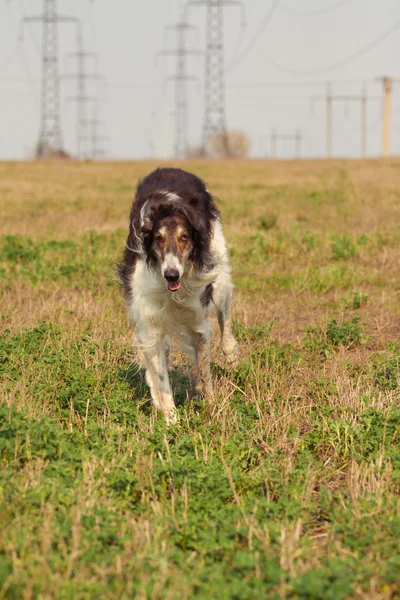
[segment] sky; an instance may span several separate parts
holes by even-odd
[[[302,157],[324,157],[326,148],[325,95],[327,82],[331,80],[333,96],[361,96],[363,82],[367,83],[368,101],[367,155],[373,157],[382,154],[382,84],[377,78],[386,74],[394,78],[392,101],[391,147],[392,154],[400,154],[400,0],[243,0],[243,7],[231,5],[224,7],[224,57],[226,68],[226,117],[228,129],[243,131],[251,139],[251,157],[271,156],[271,128],[284,137],[302,131]],[[174,138],[174,83],[164,81],[175,73],[176,57],[156,54],[176,47],[176,34],[166,28],[179,21],[184,3],[179,0],[57,0],[59,14],[78,17],[82,21],[85,51],[96,53],[96,60],[87,57],[87,71],[100,73],[105,78],[88,83],[87,93],[99,99],[89,107],[87,117],[100,119],[105,123],[99,127],[107,157],[114,159],[169,158],[173,156]],[[41,14],[44,0],[0,0],[0,159],[25,159],[31,156],[38,138],[40,117],[41,25],[31,22],[20,25],[24,16]],[[356,100],[345,102],[338,99],[333,102],[333,156],[359,158],[361,149],[361,117],[360,102]],[[201,139],[203,116],[204,58],[194,55],[187,58],[187,72],[199,80],[188,85],[189,110],[189,144],[197,147]],[[77,93],[75,80],[61,77],[61,120],[64,148],[73,154],[76,150],[76,102],[70,99]],[[76,51],[75,28],[70,22],[59,24],[59,68],[61,76],[76,72],[76,60],[67,54]],[[188,11],[189,22],[196,27],[187,34],[187,46],[192,49],[205,50],[206,9],[193,4]],[[278,140],[277,155],[281,158],[292,158],[295,152],[294,139]],[[391,31],[387,36],[368,51],[361,50]]]

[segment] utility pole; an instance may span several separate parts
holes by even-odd
[[[23,22],[43,22],[42,45],[42,67],[41,100],[40,130],[36,153],[37,158],[44,159],[64,152],[62,138],[60,114],[60,91],[58,45],[58,23],[77,23],[77,18],[70,16],[62,16],[57,13],[57,0],[43,0],[43,15],[23,17]]]
[[[174,153],[176,158],[185,158],[187,154],[188,144],[188,117],[187,82],[191,80],[198,80],[193,76],[189,76],[186,72],[186,57],[189,55],[202,55],[203,51],[185,48],[185,34],[189,29],[195,29],[184,20],[166,28],[176,30],[177,34],[177,45],[176,49],[166,50],[158,52],[159,55],[175,55],[177,59],[176,71],[175,75],[167,77],[166,81],[175,80],[175,138]]]
[[[332,137],[333,115],[333,109],[332,105],[333,101],[332,90],[332,85],[329,81],[326,84],[326,92],[325,96],[312,96],[310,100],[311,112],[314,113],[314,105],[315,101],[320,100],[325,101],[326,111],[326,157],[331,159],[332,153]]]
[[[384,90],[383,109],[383,157],[388,157],[390,154],[390,132],[391,110],[391,97],[393,80],[390,76],[386,76],[381,78],[383,85]]]
[[[277,144],[279,140],[284,141],[295,141],[295,155],[296,159],[300,159],[301,156],[302,134],[299,127],[294,134],[278,134],[275,127],[271,127],[271,132],[269,136],[263,136],[263,139],[270,139],[271,143],[271,158],[277,158],[277,150],[278,146]]]
[[[97,80],[101,79],[101,75],[85,72],[85,59],[90,57],[95,60],[96,56],[94,53],[85,52],[83,48],[83,41],[81,28],[81,24],[78,22],[77,39],[77,51],[67,55],[77,59],[77,73],[63,75],[63,78],[77,79],[77,95],[68,99],[77,102],[77,142],[76,147],[77,157],[81,159],[85,157],[84,147],[86,120],[86,104],[96,100],[95,97],[86,95],[86,83],[88,79]]]
[[[227,131],[225,108],[225,83],[223,25],[223,6],[239,6],[243,9],[242,0],[189,0],[188,5],[206,6],[206,43],[205,66],[204,99],[204,114],[202,138],[202,148],[205,155],[209,154],[209,148],[211,137],[218,134],[222,135],[226,156],[230,155]]]
[[[361,156],[365,158],[367,150],[367,108],[368,100],[377,99],[374,97],[368,97],[366,86],[364,83],[360,95],[332,95],[332,84],[328,81],[325,96],[315,96],[311,97],[311,105],[312,107],[315,100],[324,100],[326,104],[326,150],[327,158],[331,158],[332,154],[333,128],[333,102],[339,102],[344,103],[346,107],[351,101],[360,102],[361,108],[361,126],[360,130],[361,134]]]

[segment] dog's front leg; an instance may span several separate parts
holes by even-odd
[[[155,408],[163,413],[167,424],[175,424],[178,420],[178,416],[173,399],[168,373],[168,364],[169,344],[165,342],[161,344],[144,350],[144,356],[146,372],[146,380],[150,388],[153,404]]]
[[[228,293],[217,307],[217,317],[221,335],[221,347],[229,367],[233,367],[236,365],[238,352],[237,343],[232,333],[232,329],[230,313],[231,296]]]
[[[196,391],[200,396],[213,397],[213,390],[210,366],[210,335],[209,331],[202,333],[192,333],[192,343],[194,352],[195,364],[195,385]]]

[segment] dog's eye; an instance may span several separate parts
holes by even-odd
[[[161,241],[163,239],[161,234],[157,234],[155,237],[155,238],[157,241]]]
[[[188,239],[188,235],[184,234],[181,236],[181,241],[186,242]]]

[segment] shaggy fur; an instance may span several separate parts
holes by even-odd
[[[221,333],[221,346],[229,365],[236,363],[237,345],[231,331],[230,310],[233,286],[231,281],[229,261],[219,213],[203,181],[194,175],[180,169],[162,168],[150,173],[138,186],[130,214],[129,232],[123,259],[118,268],[129,314],[135,324],[136,344],[142,351],[146,369],[146,378],[155,408],[163,412],[167,422],[175,422],[177,417],[168,375],[168,357],[172,338],[176,338],[183,349],[195,363],[197,391],[204,396],[212,393],[209,358],[210,324],[209,319],[211,312],[216,311]]]

